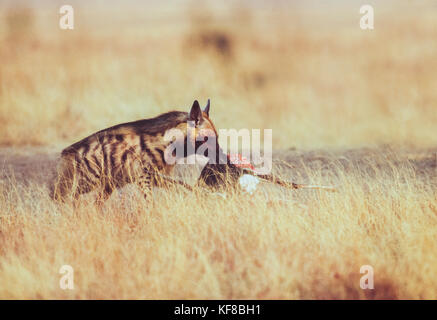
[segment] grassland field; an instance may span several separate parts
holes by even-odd
[[[75,30],[59,30],[59,1],[45,1],[39,3],[6,1],[0,5],[0,299],[437,299],[437,75],[437,8],[432,1],[371,3],[375,6],[375,30],[365,32],[359,28],[359,2],[340,2],[328,8],[322,1],[298,2],[176,2],[170,5],[152,1],[141,5],[136,2],[71,2],[75,10]],[[92,194],[83,197],[78,208],[53,202],[47,195],[61,149],[98,130],[120,123],[150,117],[172,109],[187,110],[195,98],[204,103],[211,97],[211,117],[218,128],[273,129],[273,172],[288,180],[303,183],[336,185],[338,192],[286,190],[263,183],[251,197],[230,190],[226,200],[199,189],[189,194],[180,188],[154,190],[147,200],[131,185],[113,194],[100,211],[95,207]],[[74,290],[59,289],[60,267],[67,264],[74,268]],[[374,290],[360,289],[360,267],[367,264],[374,268]],[[193,185],[199,173],[199,166],[178,166],[175,176]]]

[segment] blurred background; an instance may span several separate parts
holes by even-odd
[[[389,144],[405,146],[426,147],[437,145],[437,1],[431,1],[263,1],[252,0],[220,1],[30,1],[4,1],[0,2],[0,145],[16,146],[33,145],[68,145],[96,131],[118,123],[151,117],[170,110],[188,110],[195,98],[204,104],[209,97],[212,104],[211,117],[218,128],[248,128],[273,129],[273,149],[346,148]],[[375,12],[375,30],[361,30],[359,9],[362,4],[372,4]],[[59,9],[64,3],[74,7],[74,30],[60,30],[59,25]]]

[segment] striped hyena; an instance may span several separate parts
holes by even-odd
[[[58,176],[53,188],[52,198],[63,201],[68,198],[78,199],[79,195],[98,189],[98,203],[104,202],[111,195],[114,190],[130,183],[135,183],[146,193],[153,186],[158,186],[170,181],[176,182],[167,177],[176,164],[168,161],[168,146],[176,140],[168,141],[166,134],[169,130],[176,129],[183,134],[179,142],[184,148],[182,157],[190,156],[189,148],[193,154],[206,140],[216,141],[217,132],[209,117],[210,101],[202,112],[197,99],[192,106],[190,112],[171,111],[160,115],[154,118],[121,124],[99,131],[68,147],[62,151],[60,163],[58,169]],[[177,149],[170,153],[175,156]],[[188,134],[194,140],[187,139]],[[194,145],[188,146],[192,141]]]

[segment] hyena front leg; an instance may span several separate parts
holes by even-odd
[[[150,175],[144,174],[137,178],[136,184],[140,189],[143,194],[145,199],[147,199],[147,195],[150,194],[152,183],[152,178]]]
[[[172,186],[181,186],[185,188],[185,189],[189,191],[193,191],[193,188],[188,184],[184,182],[162,174],[157,173],[159,174],[155,174],[153,181],[153,185],[163,188],[164,188]]]

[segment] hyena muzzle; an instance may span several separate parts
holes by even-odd
[[[82,194],[97,190],[99,204],[108,199],[114,190],[131,183],[136,183],[146,195],[152,186],[162,186],[171,181],[168,177],[174,167],[174,162],[168,162],[165,153],[168,152],[168,147],[172,142],[165,138],[168,131],[172,129],[178,129],[183,135],[183,140],[184,150],[183,157],[189,156],[187,134],[195,137],[191,150],[194,154],[205,140],[210,140],[216,143],[217,133],[213,123],[209,117],[210,101],[202,112],[197,99],[192,106],[190,112],[171,111],[160,115],[154,118],[121,124],[97,132],[63,150],[59,166],[57,179],[53,185],[52,196],[55,200],[64,201],[69,198],[75,200]],[[214,135],[213,140],[210,135]]]

